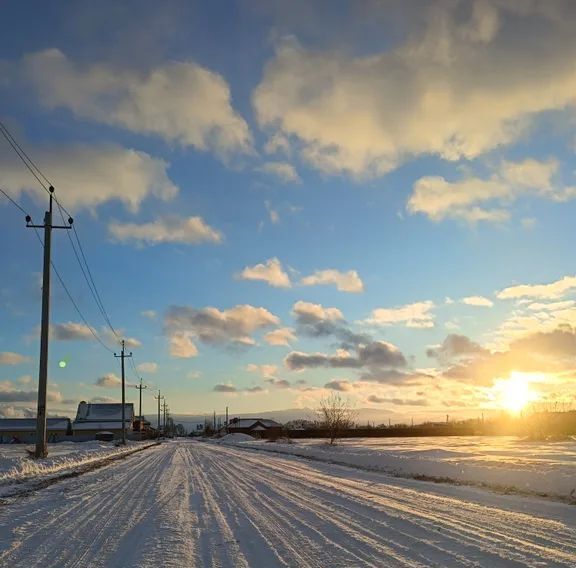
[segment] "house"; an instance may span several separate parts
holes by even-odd
[[[120,439],[122,435],[122,403],[87,403],[83,400],[78,407],[77,414],[72,426],[75,441],[83,441],[94,440],[97,432],[113,432],[115,439]],[[134,417],[134,410],[133,403],[126,403],[124,408],[125,412],[125,427],[127,436],[131,437],[133,431]]]
[[[199,436],[203,434],[205,430],[206,424],[205,422],[193,422],[188,424],[190,432],[189,436]]]
[[[16,440],[22,443],[32,444],[36,442],[36,432],[37,422],[36,418],[5,418],[0,420],[0,443],[9,443]],[[70,418],[60,417],[54,418],[47,418],[47,442],[56,442],[71,439],[72,433]]]
[[[229,421],[227,429],[228,433],[244,433],[255,437],[273,439],[282,436],[283,425],[271,419],[253,418],[248,419],[238,418],[234,418]]]

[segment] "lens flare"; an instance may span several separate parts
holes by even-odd
[[[514,413],[519,413],[530,403],[536,401],[539,397],[538,393],[531,389],[530,384],[534,379],[530,374],[517,372],[512,372],[508,379],[497,379],[494,386],[497,402],[501,407]]]

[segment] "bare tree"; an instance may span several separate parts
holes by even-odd
[[[343,430],[354,426],[355,413],[348,399],[344,399],[337,393],[333,393],[321,399],[317,411],[322,427],[328,432],[329,442],[332,446],[340,438]]]

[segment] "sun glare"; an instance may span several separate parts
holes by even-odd
[[[526,373],[512,372],[508,379],[498,379],[494,386],[497,401],[501,407],[514,413],[519,413],[530,403],[536,401],[539,397],[538,393],[531,389],[530,384],[535,378],[531,375]]]

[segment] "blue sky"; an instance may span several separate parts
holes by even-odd
[[[511,406],[499,388],[513,377],[530,386],[531,399],[542,405],[574,401],[575,293],[572,236],[576,182],[574,173],[575,7],[570,1],[522,2],[495,0],[415,3],[355,2],[227,2],[5,3],[0,31],[1,119],[51,180],[62,203],[72,214],[98,289],[115,328],[130,341],[138,373],[127,372],[131,383],[139,374],[152,389],[162,389],[174,413],[199,413],[231,407],[236,413],[313,406],[330,392],[339,392],[358,407],[371,407],[394,419],[473,416]],[[33,412],[37,374],[41,247],[19,212],[2,196],[0,311],[0,412],[7,417]],[[50,363],[50,413],[72,413],[80,400],[118,400],[119,362],[94,339],[54,279]],[[111,350],[118,350],[89,292],[65,233],[54,232],[53,259],[88,323]],[[47,197],[4,140],[0,146],[0,186],[40,223]],[[145,412],[154,410],[154,400],[146,396]]]

